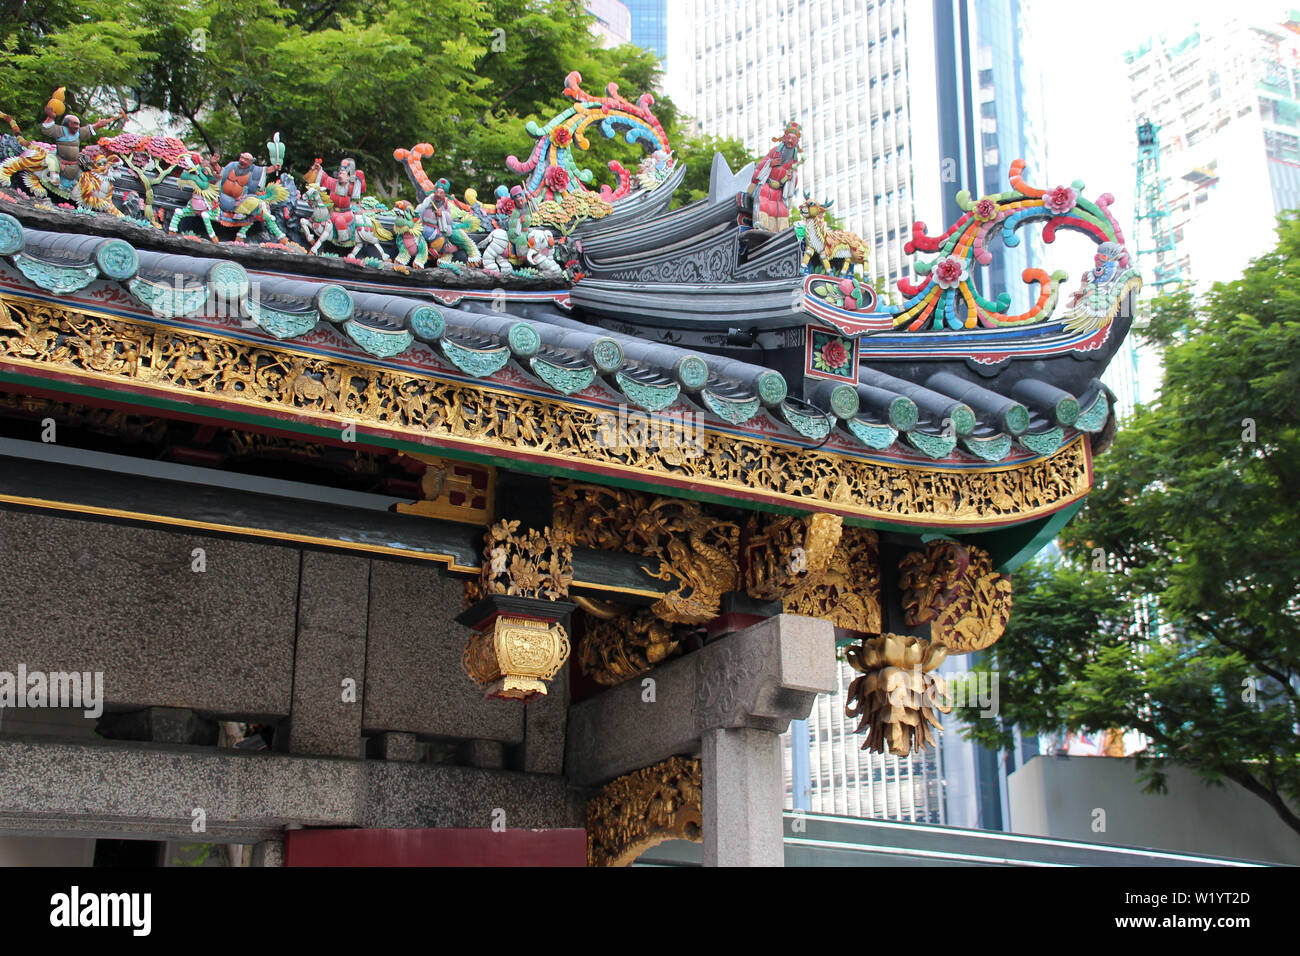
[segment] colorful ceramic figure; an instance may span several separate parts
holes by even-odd
[[[527,239],[528,249],[526,256],[527,262],[535,268],[545,277],[557,277],[563,274],[563,270],[554,257],[556,241],[553,235],[547,229],[536,228],[529,230]]]
[[[792,121],[787,126],[782,136],[764,158],[757,163],[752,180],[752,187],[757,187],[757,201],[753,216],[754,227],[774,232],[781,231],[789,226],[789,202],[793,196],[797,182],[796,168],[799,162],[799,149],[801,129],[798,123]]]
[[[218,221],[223,225],[238,228],[237,241],[244,241],[254,224],[261,224],[279,241],[286,237],[276,223],[267,201],[279,202],[288,197],[285,188],[271,178],[279,173],[280,163],[274,162],[267,166],[255,166],[252,154],[246,152],[222,168],[217,181],[218,195]]]
[[[444,254],[451,252],[447,244],[454,246],[466,254],[468,263],[473,267],[482,263],[478,250],[467,236],[462,225],[454,218],[449,200],[450,182],[442,177],[434,183],[434,189],[414,208],[422,223],[424,237],[431,247],[440,239],[436,246]]]
[[[191,216],[200,216],[210,241],[219,242],[213,224],[213,216],[218,207],[218,190],[215,181],[221,170],[213,170],[194,155],[183,161],[184,166],[178,178],[179,184],[191,191],[186,205],[175,210],[168,227],[168,233],[178,233],[180,222]]]
[[[409,201],[399,200],[393,206],[393,230],[398,251],[394,261],[394,270],[400,272],[409,272],[409,263],[414,262],[415,268],[425,268],[429,255],[429,247],[423,236],[413,205]]]
[[[300,218],[299,224],[310,247],[310,254],[318,254],[322,245],[328,242],[340,246],[352,246],[346,257],[355,258],[364,245],[372,246],[384,262],[391,258],[379,243],[393,238],[392,234],[380,224],[376,210],[368,210],[364,204],[346,211],[346,231],[339,232],[338,211],[334,205],[330,194],[325,193],[318,183],[308,187],[305,198],[312,211],[312,219]]]
[[[342,160],[335,175],[331,176],[323,171],[321,158],[317,158],[303,178],[305,182],[316,186],[319,194],[328,199],[333,232],[340,244],[347,244],[352,234],[353,217],[352,202],[361,200],[366,188],[365,173],[357,169],[356,162],[348,157]]]
[[[851,231],[831,229],[826,222],[826,214],[834,202],[830,200],[820,203],[807,198],[798,208],[807,226],[804,238],[803,268],[805,272],[810,271],[811,260],[816,257],[822,270],[831,275],[854,276],[859,265],[865,270],[868,248],[866,241]],[[839,270],[834,266],[835,261],[840,263]]]
[[[77,116],[64,113],[64,88],[60,87],[46,105],[42,133],[49,142],[35,142],[24,139],[16,122],[6,114],[0,114],[16,135],[23,151],[0,164],[0,186],[10,186],[14,175],[20,175],[23,184],[37,199],[45,199],[51,194],[70,200],[80,208],[120,216],[120,212],[112,202],[111,166],[119,160],[91,143],[97,130],[125,120],[125,112],[112,119],[102,119],[84,127]]]

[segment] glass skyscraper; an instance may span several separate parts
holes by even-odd
[[[668,56],[668,27],[667,0],[622,0],[630,15],[630,39],[634,45],[647,49],[653,49],[662,61]]]

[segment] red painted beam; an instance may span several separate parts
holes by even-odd
[[[525,830],[511,829],[501,831],[479,828],[438,828],[434,829],[304,829],[287,831],[285,846],[285,865],[294,867],[381,866],[510,867],[517,866],[585,867],[587,862],[587,837],[584,829]]]

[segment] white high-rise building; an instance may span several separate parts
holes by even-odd
[[[741,140],[756,157],[765,153],[791,119],[802,124],[799,186],[819,200],[834,199],[833,213],[870,243],[869,275],[893,280],[911,274],[903,249],[915,217],[938,225],[942,207],[932,4],[880,0],[678,0],[669,21],[670,68],[666,91],[696,120],[702,132]]]
[[[1160,161],[1168,219],[1185,280],[1195,281],[1197,291],[1206,291],[1211,283],[1239,278],[1249,260],[1274,248],[1276,215],[1300,205],[1300,35],[1300,15],[1293,14],[1287,23],[1249,22],[1238,18],[1214,27],[1200,26],[1187,36],[1149,39],[1126,56],[1131,96],[1130,129],[1146,118],[1159,127]],[[1147,235],[1139,235],[1138,243],[1149,248]],[[1136,157],[1136,137],[1131,148]]]

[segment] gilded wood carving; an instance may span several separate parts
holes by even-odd
[[[312,420],[384,428],[422,444],[459,443],[481,454],[525,455],[568,469],[592,467],[646,482],[674,481],[731,498],[754,496],[799,507],[888,521],[970,526],[1021,520],[1052,511],[1087,494],[1091,481],[1082,437],[1047,459],[1020,466],[977,472],[953,472],[877,462],[750,437],[705,431],[701,437],[702,454],[693,449],[601,445],[601,411],[590,406],[509,393],[478,385],[269,348],[136,320],[107,318],[24,299],[5,298],[0,313],[0,363],[173,392],[179,400],[200,397],[263,410],[309,415]]]
[[[668,840],[681,839],[702,843],[702,773],[700,759],[672,757],[662,762],[615,779],[603,788],[601,794],[587,803],[588,866],[627,866],[652,847]]]
[[[861,674],[850,685],[845,716],[861,718],[855,732],[865,734],[863,748],[883,753],[887,746],[891,755],[904,756],[934,742],[930,727],[941,727],[935,712],[949,713],[953,706],[946,698],[946,682],[935,672],[946,657],[948,648],[921,638],[886,633],[877,637],[865,639],[847,651],[848,662]]]

